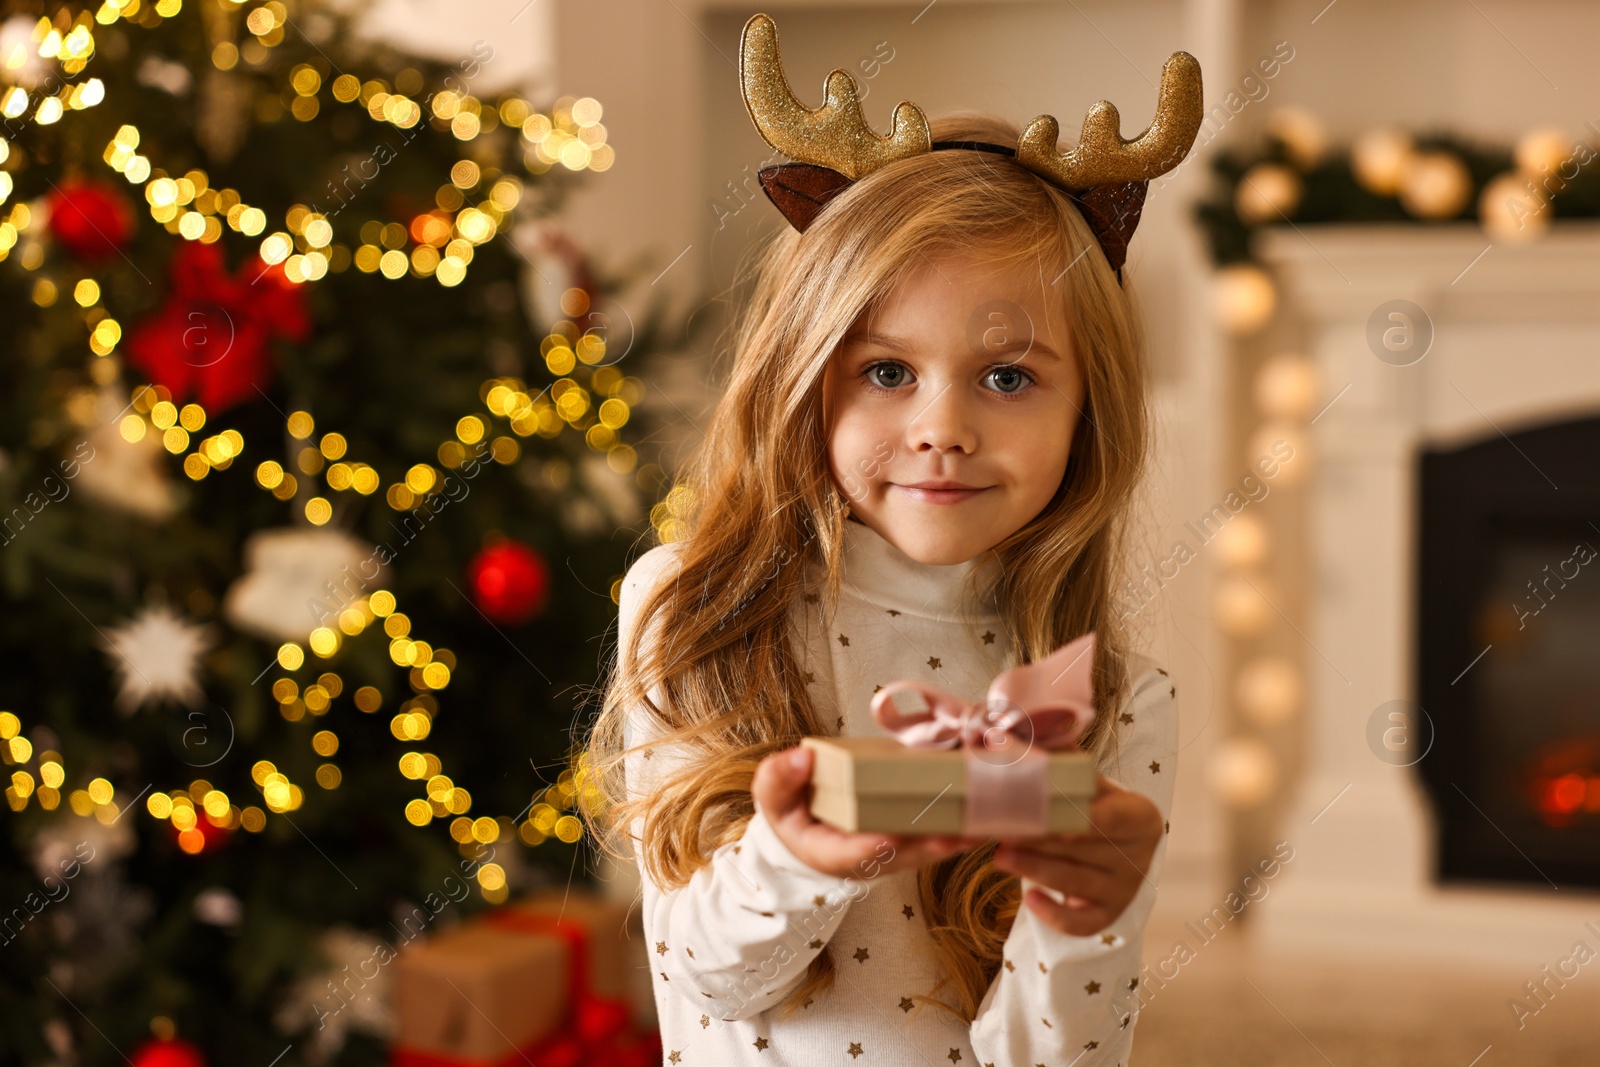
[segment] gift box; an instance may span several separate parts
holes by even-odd
[[[899,678],[875,690],[869,712],[885,736],[806,737],[800,743],[813,751],[810,810],[816,819],[848,832],[995,837],[1029,837],[1088,830],[1088,809],[1098,783],[1095,758],[1077,746],[1095,720],[1092,674],[1097,635],[1091,632],[1068,642],[1041,659],[1006,669],[992,679],[981,702],[972,702],[928,682]]]
[[[643,939],[642,917],[627,904],[571,886],[528,895],[486,914],[485,922],[508,936],[558,937],[570,947],[566,984],[572,995],[560,1030],[522,1053],[519,1061],[545,1067],[648,1067],[661,1062],[661,1043],[654,1022],[653,991],[648,982],[648,961]],[[647,1017],[652,1025],[640,1026]],[[519,1067],[509,1062],[500,1067]]]
[[[970,751],[962,748],[913,748],[894,737],[805,737],[800,743],[813,751],[810,811],[815,818],[843,831],[930,835],[967,833]],[[1096,764],[1091,753],[1074,750],[1034,754],[1044,763],[1049,792],[1045,833],[1072,833],[1088,829],[1087,813],[1096,787]],[[1023,772],[1018,770],[1017,788],[1030,789],[1034,783],[1021,781]],[[1003,776],[1009,768],[989,764],[988,771]]]
[[[652,1025],[643,1025],[636,978],[648,968],[639,917],[626,905],[575,887],[530,895],[481,914],[402,952],[396,963],[396,1014],[399,1028],[391,1052],[391,1067],[592,1067],[650,1067],[661,1060],[660,1040]],[[653,1014],[653,995],[646,980],[643,993]]]
[[[395,1064],[413,1067],[453,1064],[462,1067],[490,1067],[509,1060],[521,1063],[519,1051],[559,1031],[569,1011],[571,991],[561,979],[571,971],[573,950],[570,942],[555,936],[509,936],[503,928],[473,920],[408,946],[395,960]]]
[[[629,999],[635,991],[632,971],[647,965],[647,955],[644,947],[641,915],[631,905],[579,889],[557,888],[517,898],[491,913],[494,923],[564,938],[584,952],[585,981],[589,994],[605,1000]]]

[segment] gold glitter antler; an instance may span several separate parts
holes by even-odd
[[[873,131],[862,115],[854,77],[837,67],[825,79],[825,103],[818,109],[807,108],[798,99],[784,76],[774,20],[758,12],[745,24],[740,49],[740,75],[745,103],[759,133],[774,148],[797,161],[827,167],[855,180],[892,161],[931,150],[931,136],[925,114],[915,105],[903,99],[894,110],[892,133],[886,137]]]
[[[1039,116],[1028,125],[1019,139],[1016,158],[1031,169],[1071,189],[1082,190],[1104,183],[1149,180],[1175,167],[1188,152],[1198,132],[1203,113],[1201,72],[1197,60],[1187,52],[1177,51],[1164,64],[1155,117],[1145,131],[1132,141],[1120,136],[1120,117],[1116,106],[1103,100],[1089,108],[1077,147],[1062,155],[1056,149],[1060,126],[1053,116]]]

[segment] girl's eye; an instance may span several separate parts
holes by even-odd
[[[904,383],[909,373],[903,364],[892,361],[879,361],[866,366],[862,374],[872,392],[886,393]],[[887,380],[881,380],[877,377],[881,373],[887,374]]]
[[[1016,364],[1007,364],[993,367],[990,372],[990,377],[995,379],[1000,386],[998,391],[1007,394],[1017,394],[1022,392],[1036,380]]]

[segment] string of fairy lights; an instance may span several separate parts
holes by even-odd
[[[391,280],[431,277],[447,288],[463,281],[476,249],[496,237],[523,195],[523,181],[463,157],[435,192],[433,209],[407,219],[367,219],[359,228],[359,243],[340,244],[327,214],[303,203],[287,208],[281,229],[268,232],[269,216],[233,188],[216,188],[202,169],[169,174],[142,153],[138,127],[124,123],[103,150],[104,163],[142,191],[152,219],[180,239],[214,244],[228,231],[259,240],[258,255],[296,285],[351,268]],[[396,767],[424,793],[406,803],[403,816],[416,827],[448,819],[450,835],[464,847],[513,837],[526,845],[577,841],[584,831],[573,811],[580,791],[595,796],[584,756],[535,794],[520,820],[472,814],[473,795],[449,777],[438,755],[422,750],[457,662],[454,653],[419,638],[393,592],[380,588],[346,605],[334,622],[278,647],[272,694],[285,721],[320,725],[347,688],[336,670],[324,670],[304,686],[295,676],[381,623],[394,665],[404,668],[412,694],[390,715],[389,730],[406,747]],[[645,390],[641,381],[604,364],[606,340],[577,324],[590,311],[588,293],[574,287],[560,298],[564,318],[541,340],[540,353],[555,381],[541,389],[511,376],[489,379],[478,390],[484,410],[461,416],[431,463],[415,463],[385,489],[382,500],[397,513],[423,507],[443,485],[442,470],[456,470],[476,453],[508,466],[522,457],[521,438],[575,432],[619,474],[634,472],[639,456],[619,435]],[[360,107],[375,121],[410,131],[430,115],[464,143],[502,125],[518,129],[528,172],[606,170],[613,160],[597,100],[563,97],[545,114],[514,94],[490,105],[467,93],[442,90],[418,101],[424,78],[409,68],[389,82],[341,74],[328,83],[315,67],[301,63],[288,74],[293,97],[286,110],[296,121],[311,122],[328,106]],[[319,434],[311,412],[295,411],[285,419],[288,438],[305,443],[283,463],[266,458],[252,468],[256,484],[318,527],[331,521],[336,494],[374,495],[382,486],[378,465],[348,456],[347,438],[336,430]],[[298,810],[308,788],[265,759],[250,768],[259,803],[240,801],[204,778],[148,794],[143,804],[149,816],[171,823],[181,849],[196,854],[206,847],[208,831],[264,831],[271,814]],[[192,481],[231,469],[247,445],[236,428],[205,433],[209,415],[200,403],[177,404],[163,385],[138,385],[117,429],[129,444],[155,434]],[[102,776],[69,791],[65,758],[52,748],[35,752],[18,714],[0,711],[0,759],[14,767],[5,794],[10,809],[21,812],[31,800],[109,824],[124,812],[111,782]],[[105,0],[96,12],[40,18],[31,36],[37,52],[72,77],[82,72],[95,52],[94,27],[122,20],[148,28],[181,13],[183,0]],[[102,388],[120,382],[121,325],[103,304],[101,282],[85,275],[69,290],[88,330],[89,378]],[[16,85],[0,93],[0,115],[49,125],[107,99],[101,79],[91,78],[42,95]],[[220,40],[210,56],[218,70],[263,62],[283,38],[289,12],[273,0],[253,7],[243,19],[250,36],[240,45]],[[18,201],[0,219],[0,256],[33,273],[43,265],[44,248],[33,209]],[[323,791],[341,786],[338,732],[318,727],[308,741],[320,762],[312,778]],[[479,890],[492,902],[506,898],[504,867],[489,862],[478,867]],[[377,715],[385,704],[379,688],[363,684],[348,699],[363,715]],[[67,410],[82,424],[95,406],[94,390],[83,388],[68,397]],[[62,296],[55,280],[41,274],[32,287],[33,302],[47,308]],[[231,12],[249,6],[249,0],[198,0]],[[12,195],[11,177],[0,170],[0,206]],[[9,155],[9,141],[0,137],[0,164]]]

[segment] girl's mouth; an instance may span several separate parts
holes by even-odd
[[[897,483],[892,483],[913,499],[932,504],[953,504],[963,502],[984,492],[988,487],[944,488],[934,488],[912,485],[901,485]]]

